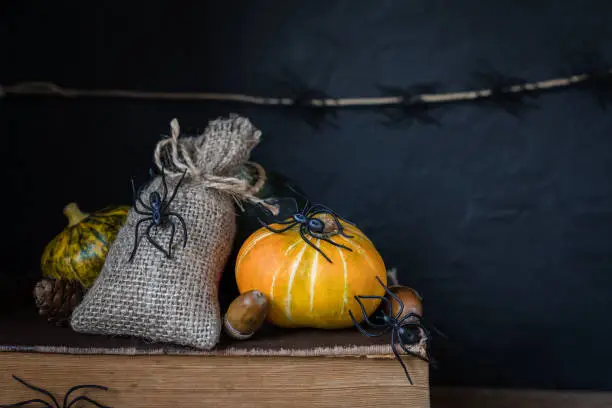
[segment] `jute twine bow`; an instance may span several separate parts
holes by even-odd
[[[258,176],[258,180],[254,185],[250,185],[248,181],[237,177],[230,177],[218,176],[204,172],[193,162],[192,155],[188,150],[184,144],[179,143],[180,127],[177,119],[175,117],[170,123],[171,131],[171,135],[157,143],[154,153],[154,157],[155,165],[161,170],[163,164],[163,170],[167,176],[174,177],[181,176],[186,172],[197,182],[206,187],[226,192],[232,196],[238,205],[242,208],[241,201],[248,201],[262,206],[268,210],[274,215],[279,215],[279,207],[255,196],[266,181],[266,173],[264,168],[257,163],[250,161],[246,163],[257,170]],[[164,165],[162,158],[164,153],[172,166]]]

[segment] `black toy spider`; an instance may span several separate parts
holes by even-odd
[[[103,390],[108,391],[107,387],[96,385],[78,385],[71,388],[66,392],[61,407],[55,396],[48,391],[39,387],[34,386],[14,375],[12,377],[17,381],[34,391],[41,393],[51,399],[51,402],[40,398],[36,398],[8,405],[0,405],[0,408],[7,407],[19,407],[35,403],[40,404],[46,408],[69,408],[81,401],[88,402],[100,408],[112,408],[107,406],[103,405],[88,397],[83,395],[79,396],[68,402],[70,394],[80,389],[86,389],[86,388]]]
[[[182,216],[178,213],[169,211],[169,207],[176,195],[179,187],[183,181],[187,171],[185,171],[176,186],[170,198],[167,200],[168,192],[163,165],[162,167],[161,174],[163,189],[163,198],[158,191],[151,192],[149,196],[149,205],[146,205],[141,198],[141,188],[136,194],[133,178],[131,181],[134,200],[134,211],[141,215],[146,215],[147,217],[139,219],[135,227],[135,238],[134,247],[128,261],[132,261],[137,249],[139,241],[138,236],[139,227],[144,222],[150,221],[147,227],[145,233],[148,240],[152,245],[163,253],[167,258],[171,258],[172,252],[172,246],[176,227],[170,218],[172,216],[176,217],[182,225],[184,234],[183,247],[185,247],[187,240],[187,232],[186,225]],[[171,229],[171,234],[167,251],[151,237],[150,232],[153,227],[165,227],[169,225]],[[138,209],[137,204],[138,202],[146,211]]]
[[[275,233],[282,233],[298,225],[301,238],[309,245],[321,254],[328,262],[333,263],[329,257],[319,248],[312,243],[306,236],[308,234],[314,238],[323,240],[337,247],[352,251],[352,249],[346,246],[333,241],[329,237],[339,234],[347,238],[354,238],[346,233],[339,219],[352,225],[354,224],[340,216],[329,208],[321,204],[310,205],[310,202],[307,200],[302,210],[300,210],[297,201],[294,197],[286,197],[295,203],[296,211],[292,216],[291,220],[283,221],[276,221],[275,224],[286,225],[285,227],[278,229],[273,228],[258,218],[258,220],[262,226]],[[337,231],[330,232],[326,232],[324,222],[316,216],[321,214],[328,214],[333,218]],[[299,193],[289,186],[297,195]]]
[[[407,369],[396,348],[396,343],[400,345],[401,349],[405,352],[429,363],[428,347],[426,347],[427,358],[420,355],[409,350],[406,345],[415,345],[420,343],[424,338],[427,344],[431,336],[428,330],[422,323],[422,316],[412,312],[403,315],[404,305],[401,299],[392,292],[377,276],[376,278],[391,298],[399,304],[399,310],[394,316],[392,313],[392,302],[384,296],[354,296],[361,309],[364,321],[373,328],[381,330],[378,332],[370,332],[363,328],[356,320],[351,310],[348,312],[358,330],[367,337],[379,337],[391,330],[391,344],[392,350],[395,356],[400,363],[410,383],[413,384]],[[386,307],[387,311],[385,313],[383,307],[382,324],[374,323],[368,316],[361,299],[380,299]]]

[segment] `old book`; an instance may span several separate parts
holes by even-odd
[[[70,387],[82,384],[93,384],[108,387],[107,391],[96,389],[78,389],[69,396],[69,401],[84,395],[105,406],[118,407],[220,407],[395,407],[430,407],[428,364],[412,356],[403,357],[413,382],[409,383],[398,361],[394,358],[387,335],[370,339],[351,329],[334,331],[264,329],[251,339],[243,341],[230,341],[225,337],[213,351],[204,352],[174,345],[151,343],[132,338],[86,335],[51,325],[28,310],[0,316],[0,406],[37,398],[51,401],[50,397],[28,388],[14,379],[13,375],[33,385],[50,391],[61,403]],[[95,406],[83,401],[82,406]]]

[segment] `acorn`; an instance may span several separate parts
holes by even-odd
[[[388,287],[391,292],[398,298],[399,298],[403,305],[403,310],[398,320],[411,313],[421,317],[423,316],[422,298],[415,290],[407,286],[397,285],[393,285]],[[402,340],[405,345],[416,344],[420,342],[422,338],[421,330],[412,326],[405,326],[400,334]],[[393,318],[399,313],[400,308],[400,304],[388,294],[386,294],[386,298],[390,301],[392,310]],[[406,319],[406,322],[419,320],[419,318],[415,316],[411,316]]]
[[[401,316],[397,319],[400,319],[407,314],[412,313],[422,317],[423,313],[422,298],[417,291],[410,287],[401,285],[389,286],[389,290],[403,302],[403,310]],[[399,312],[400,304],[387,293],[386,297],[391,303],[393,317]]]
[[[267,297],[261,292],[257,290],[252,290],[242,294],[232,301],[228,308],[224,317],[224,330],[226,334],[235,339],[240,340],[245,340],[251,337],[262,325],[266,319],[269,307],[269,303]]]

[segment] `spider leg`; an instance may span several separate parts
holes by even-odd
[[[259,223],[270,231],[276,233],[281,233],[286,231],[292,228],[299,223],[295,222],[294,222],[290,225],[281,229],[275,229],[266,224],[265,222],[258,218]]]
[[[170,216],[172,216],[170,215],[177,217],[181,223],[183,228],[183,236],[184,240],[183,243],[183,247],[185,247],[187,242],[187,231],[185,222],[182,216],[177,213],[171,212],[166,215]]]
[[[425,334],[426,340],[425,340],[428,345],[432,337],[431,332],[428,327],[419,320],[415,322],[407,322],[403,325],[412,326],[416,326]],[[429,351],[426,347],[425,352],[432,366],[436,367],[436,364],[433,360],[429,354]],[[436,328],[432,326],[433,330],[438,334],[447,339],[449,338],[445,334],[441,332]]]
[[[293,220],[289,220],[291,221],[274,221],[272,222],[281,225],[287,225],[292,224],[297,222]],[[266,223],[260,219],[257,220],[262,224],[262,225]]]
[[[32,390],[40,393],[45,395],[51,399],[55,405],[55,407],[59,407],[58,401],[50,392],[41,388],[28,383],[24,380],[20,378],[13,374],[12,377],[23,385]],[[24,401],[23,403],[19,403],[12,406],[21,406],[27,403],[32,403],[38,400],[31,400],[29,401]],[[47,401],[43,401],[44,404],[53,408]]]
[[[281,225],[287,225],[295,223],[295,221],[274,221],[274,223]]]
[[[304,231],[308,231],[307,226],[302,224],[299,231],[300,235],[305,242],[321,254],[328,262],[333,263],[329,257],[319,248],[315,245],[305,236]]]
[[[364,335],[368,337],[378,337],[384,334],[384,332],[378,333],[373,333],[369,332],[366,330],[357,322],[352,313],[353,312],[349,310],[349,315],[357,329]]]
[[[337,243],[326,237],[317,237],[317,238],[325,241],[337,247],[339,247],[347,250],[352,252],[352,249],[342,244]]]
[[[395,317],[395,319],[399,319],[402,315],[404,310],[404,305],[401,299],[390,290],[389,289],[386,285],[385,286],[380,278],[381,277],[375,276],[378,281],[383,287],[386,293],[394,300],[399,304],[399,310]]]
[[[358,297],[365,299],[379,299],[383,301],[387,307],[387,315],[391,317],[392,311],[392,306],[390,302],[386,297],[382,296],[365,295],[361,295]]]
[[[66,392],[63,403],[62,407],[68,407],[68,399],[71,393],[80,389],[89,388],[91,388],[103,390],[107,391],[108,387],[90,384],[87,384],[83,385],[78,385],[71,388]]]
[[[402,323],[398,322],[398,327],[405,328],[411,327],[416,328],[420,331],[420,334],[425,336],[427,340],[429,338],[429,334],[428,331],[421,323],[413,321],[409,321],[411,322],[404,322]],[[400,339],[402,339],[400,335]]]
[[[430,328],[438,335],[446,339],[448,339],[448,336],[446,335],[433,325],[429,323],[426,323],[423,317],[419,316],[420,318],[419,320],[426,326]],[[428,336],[429,334],[429,329],[427,329],[428,331]]]
[[[432,338],[431,331],[428,326],[432,328],[435,333],[448,340],[448,336],[447,336],[436,328],[435,326],[431,325],[425,324],[422,317],[414,313],[410,313],[402,318],[398,323],[408,325],[412,325],[417,327],[424,332],[428,340]],[[417,321],[405,322],[406,319],[412,317],[417,318]]]
[[[185,170],[179,181],[175,187],[175,188],[172,195],[162,208],[162,211],[165,211],[169,206],[171,202],[172,202],[176,195],[180,186],[182,183],[186,175],[187,171],[188,170]]]
[[[169,223],[171,227],[171,233],[168,245],[168,257],[171,258],[172,254],[172,246],[174,238],[176,228],[175,224],[171,221],[169,221]]]
[[[295,207],[295,212],[300,212],[299,207],[299,205],[297,199],[294,197],[284,197],[281,199],[291,200]],[[278,199],[277,202],[281,200],[279,199]]]
[[[135,255],[138,245],[138,234],[139,228],[141,223],[147,221],[151,221],[154,219],[151,217],[145,217],[147,218],[143,218],[138,221],[135,227],[135,236],[134,247],[129,258],[129,262],[132,262],[133,258]]]
[[[418,324],[422,326],[422,325],[420,322],[422,318],[420,315],[413,312],[410,312],[403,316],[398,321],[398,323],[402,323],[406,321],[407,319],[411,319],[414,318]]]
[[[293,197],[271,197],[273,198],[268,198],[267,201],[268,202],[273,205],[278,204],[283,200],[291,200],[295,207],[295,213],[299,212],[299,206],[297,200]],[[268,209],[266,212],[270,213]],[[265,207],[264,210],[266,210]]]
[[[139,188],[137,193],[135,187],[134,180],[132,177],[131,182],[131,183],[133,195],[134,208],[137,213],[142,214],[147,214],[142,212],[142,211],[137,209],[136,203],[138,202],[144,208],[149,211],[152,211],[151,207],[148,206],[142,201],[141,196],[142,188]]]
[[[32,400],[28,400],[8,405],[0,405],[0,408],[17,407],[19,407],[34,403],[38,403],[43,405],[46,408],[55,408],[48,402],[44,400],[40,399],[30,399]]]
[[[308,214],[306,213],[310,211],[309,209],[307,212],[307,208],[308,209],[310,205],[310,201],[308,200],[306,200],[305,204],[302,210],[298,212],[300,212],[304,214]]]
[[[299,204],[296,198],[294,197],[287,197],[294,203],[296,212],[299,212]]]
[[[397,359],[400,363],[410,384],[413,385],[413,383],[406,366],[398,352],[395,345],[396,341],[395,340],[397,336],[401,343],[401,339],[399,339],[399,334],[398,334],[396,329],[394,328],[392,329],[391,338],[391,347],[394,354]]]
[[[355,237],[353,235],[349,235],[345,233],[344,228],[339,221],[338,216],[334,214],[324,210],[318,210],[320,211],[315,211],[308,215],[312,217],[319,214],[326,214],[331,215],[338,230],[340,234],[341,235],[345,236],[347,238],[351,238]]]
[[[416,327],[425,335],[426,339],[425,341],[427,346],[425,349],[426,359],[407,350],[405,351],[414,355],[422,360],[427,361],[436,369],[437,364],[431,356],[428,347],[430,342],[431,336],[429,329],[419,321],[413,321],[411,322],[407,322],[402,325],[405,326],[411,326]],[[402,340],[402,344],[404,343],[400,336],[400,340]]]
[[[69,403],[66,407],[66,408],[70,408],[76,403],[80,401],[86,401],[94,405],[99,408],[112,408],[101,404],[94,400],[86,396],[82,395],[82,396],[77,397]]]
[[[136,206],[136,202],[133,207],[134,210],[137,214],[142,215],[149,215],[151,214],[150,212],[146,212],[139,210]]]
[[[426,357],[423,356],[408,349],[406,345],[404,343],[402,339],[398,333],[398,343],[404,352],[417,358],[428,363],[433,364],[431,357],[429,356],[429,352],[426,348]]]
[[[389,330],[389,326],[385,324],[380,324],[374,323],[370,320],[363,304],[361,301],[361,296],[354,296],[362,312],[362,315],[365,321],[371,326],[375,328],[381,329],[385,332]],[[378,298],[380,297],[375,297]]]
[[[286,183],[285,185],[293,192],[301,197],[305,199],[307,199],[304,195],[296,190],[290,183]]]
[[[152,222],[147,228],[145,233],[148,240],[152,245],[163,253],[166,257],[166,258],[170,258],[170,254],[165,251],[151,236],[150,233],[151,228],[156,225]]]
[[[319,212],[325,212],[336,217],[349,224],[355,226],[355,223],[352,222],[348,220],[341,216],[333,210],[330,208],[324,205],[320,204],[314,204],[310,209],[311,212],[315,211]],[[319,209],[321,210],[316,210]]]

